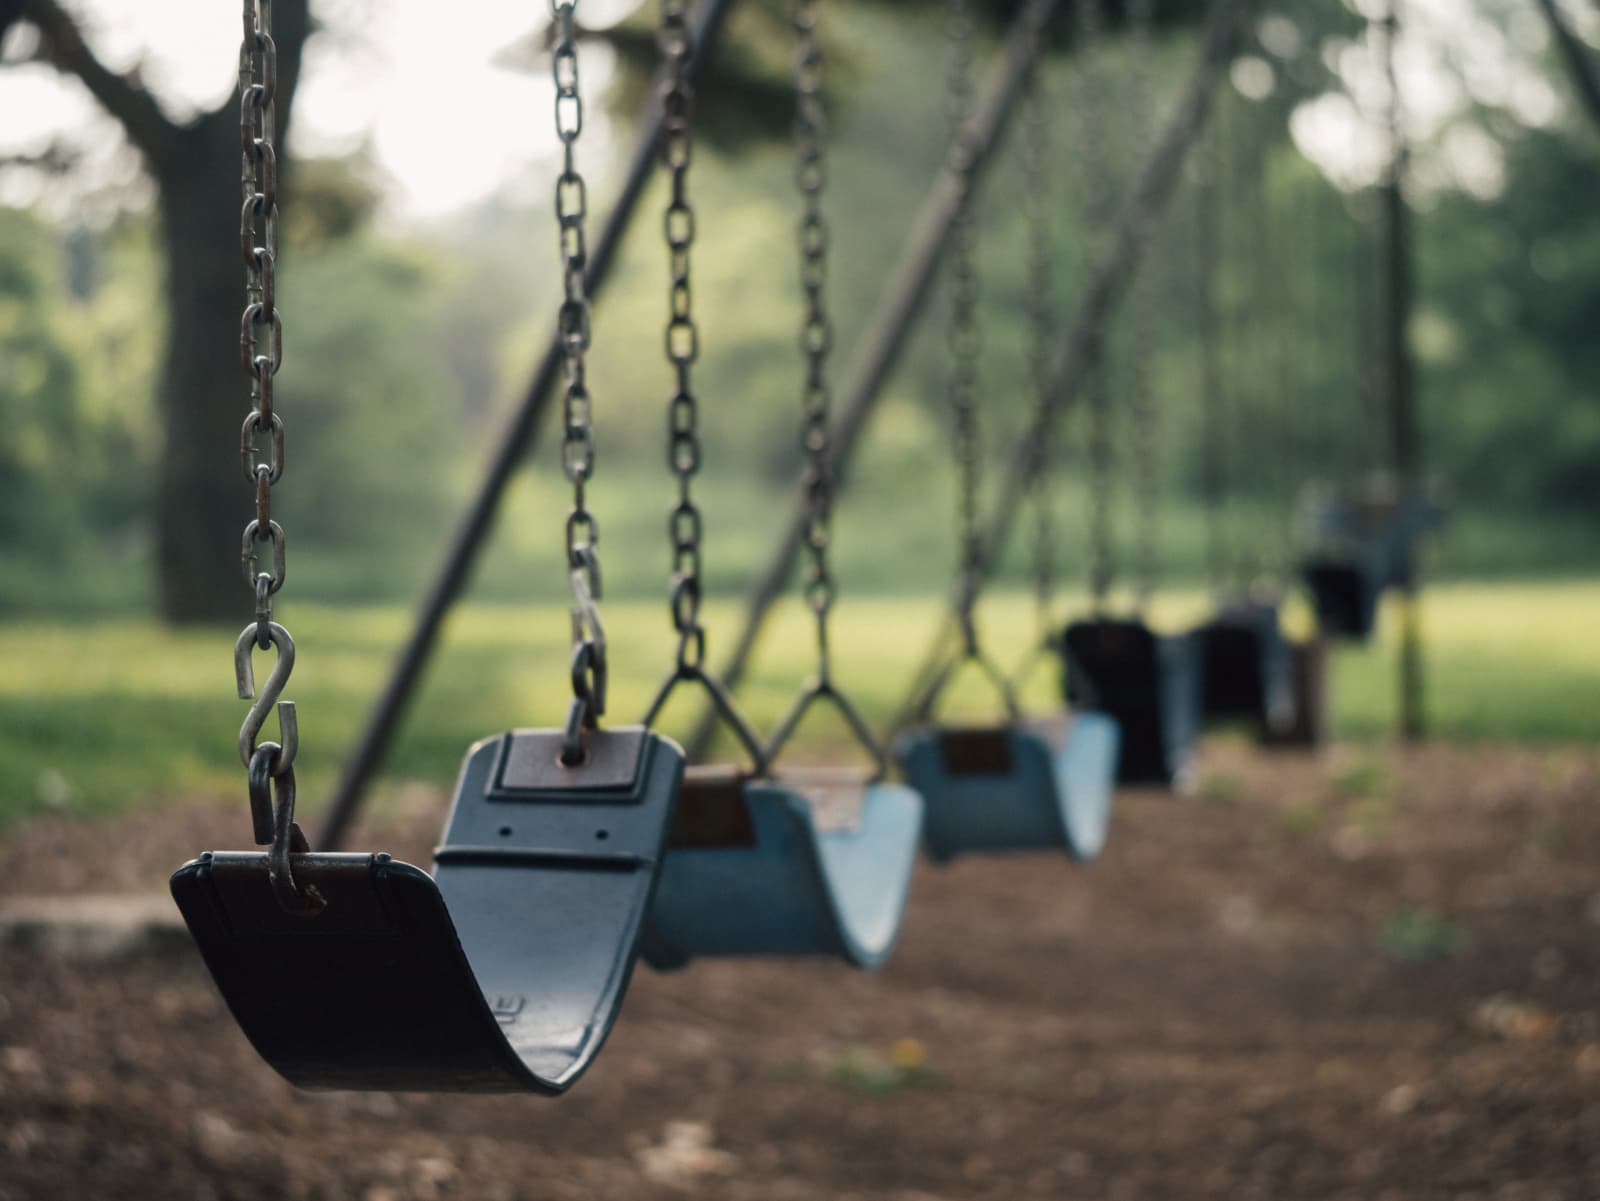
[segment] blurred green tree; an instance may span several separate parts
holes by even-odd
[[[81,374],[72,349],[57,326],[55,301],[63,289],[56,260],[50,256],[56,241],[37,219],[15,209],[0,211],[0,331],[0,410],[7,416],[0,424],[0,542],[56,559],[77,532],[73,488],[61,486],[79,474],[82,397]]]

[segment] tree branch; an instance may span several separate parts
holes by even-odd
[[[76,76],[107,111],[120,122],[130,139],[154,167],[163,162],[173,151],[178,128],[163,114],[152,97],[130,77],[112,71],[97,58],[85,43],[78,22],[54,0],[19,0],[20,14],[37,26],[42,36],[40,56],[61,71]],[[16,0],[0,0],[2,5]]]
[[[1574,86],[1595,124],[1600,128],[1600,78],[1589,50],[1571,29],[1555,0],[1538,0],[1558,44]]]
[[[0,44],[3,44],[5,37],[11,26],[19,20],[22,14],[23,0],[0,0]]]

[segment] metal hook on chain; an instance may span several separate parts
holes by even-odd
[[[258,636],[259,623],[253,622],[244,628],[236,641],[234,659],[238,695],[240,699],[254,701],[241,727],[238,742],[241,762],[252,769],[258,749],[257,739],[266,722],[269,711],[276,707],[279,720],[281,742],[274,771],[281,776],[291,769],[298,751],[298,733],[294,702],[280,700],[293,669],[295,654],[294,642],[285,627],[270,621],[266,626],[269,642],[277,650],[278,658],[266,683],[258,693],[255,684],[252,655]]]
[[[307,853],[310,848],[302,830],[293,819],[296,794],[295,775],[292,768],[283,769],[275,762],[279,756],[275,744],[262,744],[251,758],[249,769],[249,783],[251,806],[254,813],[270,812],[267,862],[269,879],[276,901],[285,912],[299,916],[313,916],[326,907],[326,900],[314,886],[301,887],[294,878],[291,855]]]

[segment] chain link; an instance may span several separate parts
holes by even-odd
[[[1135,274],[1132,293],[1133,351],[1129,363],[1129,386],[1134,433],[1136,504],[1135,558],[1138,608],[1144,609],[1156,588],[1159,563],[1159,433],[1150,364],[1154,351],[1156,314],[1153,270],[1161,256],[1147,256]],[[1153,83],[1152,0],[1127,0],[1131,92],[1129,119],[1132,132],[1128,145],[1130,188],[1132,175],[1153,141],[1155,107],[1151,100]]]
[[[1286,448],[1271,437],[1270,423],[1278,406],[1276,369],[1277,349],[1275,339],[1263,336],[1271,316],[1276,316],[1272,295],[1274,282],[1286,268],[1270,200],[1267,176],[1271,162],[1265,132],[1267,126],[1257,105],[1252,105],[1246,124],[1248,143],[1245,193],[1251,240],[1247,262],[1251,315],[1246,334],[1250,355],[1250,378],[1245,401],[1236,407],[1235,457],[1242,457],[1252,445],[1273,445],[1278,459],[1265,461],[1258,472],[1252,472],[1251,486],[1243,508],[1237,587],[1246,594],[1255,581],[1269,579],[1274,571],[1276,519],[1271,513],[1273,491]],[[1239,490],[1243,480],[1235,479],[1232,485]]]
[[[958,615],[967,655],[977,654],[973,614],[978,590],[982,548],[978,519],[982,446],[977,403],[978,367],[981,339],[977,324],[976,225],[973,196],[976,155],[970,125],[973,109],[974,18],[969,0],[947,0],[946,17],[950,56],[947,78],[947,115],[952,131],[952,168],[960,178],[960,201],[950,229],[951,304],[948,328],[951,359],[948,393],[953,419],[953,455],[957,470],[957,518],[960,542]]]
[[[702,461],[697,402],[692,385],[692,368],[698,357],[698,329],[693,316],[690,266],[696,216],[688,198],[688,171],[692,156],[692,88],[688,78],[695,49],[687,17],[687,0],[661,0],[659,42],[666,73],[661,99],[663,114],[660,157],[669,174],[670,196],[662,221],[669,259],[669,314],[664,341],[666,356],[674,372],[675,386],[669,405],[669,465],[678,480],[678,497],[669,515],[673,583],[670,605],[673,627],[679,635],[678,669],[698,670],[704,662],[705,633],[701,620],[703,519],[691,487]]]
[[[1219,108],[1195,146],[1194,279],[1195,333],[1199,353],[1200,378],[1202,471],[1201,488],[1205,500],[1207,573],[1214,589],[1223,589],[1228,583],[1228,543],[1224,509],[1224,488],[1227,475],[1225,393],[1220,352],[1221,326],[1217,319],[1216,275],[1222,236],[1220,195],[1223,106]]]
[[[563,419],[562,466],[572,489],[572,502],[565,524],[565,548],[573,601],[571,614],[573,707],[568,724],[571,733],[563,760],[572,763],[582,760],[576,744],[578,728],[594,728],[605,711],[607,671],[605,640],[596,605],[602,594],[598,521],[587,505],[587,488],[595,466],[592,400],[587,386],[585,356],[591,341],[590,305],[585,282],[587,263],[587,182],[577,167],[576,150],[584,122],[576,43],[575,18],[577,0],[552,0],[551,11],[555,26],[552,77],[555,88],[553,125],[562,148],[562,169],[556,180],[554,196],[564,299],[558,311],[558,335],[563,357],[562,411]]]
[[[282,362],[282,321],[276,305],[275,271],[278,252],[277,159],[275,141],[276,48],[271,35],[272,0],[244,0],[240,68],[241,179],[240,252],[246,271],[246,301],[240,323],[240,355],[242,368],[250,378],[251,411],[241,428],[240,450],[242,474],[255,491],[255,518],[246,529],[241,560],[245,579],[253,593],[259,593],[263,574],[269,597],[283,585],[284,535],[272,516],[271,489],[281,478],[284,470],[284,424],[274,408],[274,378]],[[273,569],[261,571],[262,552],[270,542]],[[269,598],[261,627],[272,618]]]
[[[1096,609],[1103,610],[1114,580],[1115,562],[1112,521],[1113,501],[1113,430],[1103,330],[1095,330],[1090,348],[1084,387],[1086,403],[1086,447],[1089,469],[1089,586]],[[1102,39],[1102,16],[1097,0],[1073,0],[1080,121],[1077,128],[1082,187],[1080,192],[1090,251],[1098,250],[1109,222],[1111,204],[1105,149],[1102,137],[1103,86],[1097,55]]]
[[[276,302],[276,269],[278,254],[278,164],[276,146],[277,53],[272,34],[272,0],[243,0],[239,72],[241,161],[240,253],[245,269],[245,304],[240,321],[239,347],[241,366],[250,379],[250,411],[240,430],[241,472],[254,491],[254,515],[242,531],[240,567],[253,598],[253,618],[236,647],[236,674],[241,699],[255,698],[253,677],[247,667],[251,644],[262,650],[276,649],[280,658],[269,688],[254,705],[240,732],[241,759],[291,788],[297,744],[292,701],[279,704],[282,744],[256,742],[268,709],[277,702],[293,665],[293,645],[287,631],[273,622],[273,599],[286,579],[286,540],[283,528],[272,516],[272,490],[282,477],[285,465],[285,428],[274,406],[274,379],[282,363],[282,321]],[[237,655],[245,655],[245,670],[240,674]]]
[[[829,454],[830,387],[826,369],[833,342],[833,329],[825,301],[830,234],[822,206],[827,179],[826,118],[820,93],[823,56],[815,34],[819,0],[797,0],[794,21],[797,40],[794,63],[796,99],[794,176],[803,206],[797,234],[804,311],[799,342],[805,363],[801,444],[806,463],[804,482],[808,507],[804,540],[809,560],[805,585],[807,600],[816,618],[820,684],[826,687],[829,677],[828,619],[836,590],[828,559],[834,483]]]
[[[1029,323],[1030,327],[1029,375],[1037,418],[1038,439],[1032,448],[1034,462],[1028,485],[1034,520],[1033,572],[1037,620],[1047,642],[1053,635],[1052,613],[1056,570],[1056,533],[1051,502],[1054,463],[1053,428],[1047,411],[1052,336],[1054,332],[1050,183],[1052,125],[1041,30],[1036,32],[1026,90],[1021,161],[1027,209]]]

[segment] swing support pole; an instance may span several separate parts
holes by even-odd
[[[420,607],[411,632],[345,766],[317,840],[318,849],[337,850],[359,812],[367,786],[381,764],[395,730],[436,645],[444,619],[466,586],[479,552],[492,527],[503,494],[513,474],[536,446],[538,431],[551,402],[564,359],[559,335],[552,321],[550,339],[521,400],[494,441],[490,461],[482,473],[480,486],[461,518]],[[619,195],[591,249],[584,274],[585,289],[591,300],[600,294],[618,250],[657,165],[657,146],[664,122],[659,89],[654,87]],[[702,49],[688,69],[708,58],[734,0],[707,0],[694,34],[694,43]]]
[[[1215,90],[1232,55],[1244,15],[1254,6],[1254,0],[1214,0],[1206,20],[1199,58],[1177,106],[1139,174],[1123,216],[1084,291],[1061,357],[1037,413],[1009,452],[1006,467],[999,474],[1002,483],[981,541],[981,551],[975,573],[981,582],[993,573],[1030,483],[1040,466],[1038,451],[1062,413],[1079,398],[1097,345],[1126,292],[1150,244],[1156,220],[1175,191],[1185,157],[1209,118]],[[907,722],[926,681],[940,668],[948,642],[957,627],[953,602],[928,648],[895,724]]]

